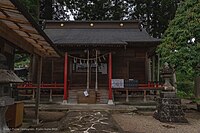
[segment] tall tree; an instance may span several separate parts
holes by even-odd
[[[34,18],[38,19],[38,2],[40,5],[40,19],[68,20],[72,18],[75,20],[122,20],[126,19],[129,20],[133,19],[137,19],[141,20],[144,26],[151,35],[155,37],[160,38],[168,26],[170,20],[174,18],[174,16],[178,3],[182,0],[124,0],[84,0],[86,1],[78,0],[21,0],[28,8],[30,13],[34,16]]]
[[[137,19],[142,20],[143,24],[149,33],[153,36],[159,38],[161,37],[163,33],[166,29],[168,25],[170,20],[174,18],[175,12],[177,8],[177,6],[180,0],[125,0],[84,0],[86,1],[78,0],[53,0],[57,3],[57,7],[62,6],[60,7],[65,6],[67,10],[60,10],[63,8],[57,8],[59,13],[58,12],[57,16],[61,16],[61,19],[68,20],[70,15],[66,15],[66,12],[74,17],[75,20],[123,20],[127,19],[128,20]],[[55,17],[56,19],[60,17]]]
[[[131,14],[130,13],[130,18],[142,20],[143,24],[151,35],[155,37],[160,38],[168,26],[170,20],[173,19],[177,8],[177,6],[180,1],[180,0],[140,0],[134,0],[136,1],[132,1],[131,6],[134,7]]]
[[[84,0],[86,1],[78,0],[57,0],[56,2],[61,4],[59,5],[65,5],[66,7],[71,13],[74,17],[75,20],[119,20],[124,19],[124,16],[126,16],[128,9],[128,0]]]
[[[198,0],[186,0],[180,4],[178,8],[174,19],[170,22],[169,27],[166,31],[161,45],[159,47],[158,52],[160,52],[162,57],[163,62],[168,62],[172,65],[175,66],[177,72],[178,71],[183,76],[184,74],[184,78],[192,80],[195,75],[200,75],[200,71],[196,69],[197,66],[200,62],[200,11],[200,1]]]
[[[39,18],[39,0],[20,0],[21,3],[27,8],[28,12],[32,15],[35,20],[38,20]]]

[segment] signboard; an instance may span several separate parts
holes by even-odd
[[[124,88],[124,79],[112,79],[112,88]]]

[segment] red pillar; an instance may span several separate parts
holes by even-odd
[[[68,79],[68,54],[66,51],[65,55],[64,66],[64,100],[67,100],[68,98],[68,93],[67,95],[68,89],[68,81],[67,83]]]
[[[109,70],[108,74],[109,84],[109,100],[112,100],[112,55],[113,54],[109,53]]]

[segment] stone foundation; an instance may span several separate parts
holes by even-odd
[[[167,97],[162,98],[162,97],[158,99],[158,103],[156,111],[154,114],[154,118],[162,122],[169,122],[182,123],[186,123],[188,122],[186,118],[184,116],[184,112],[181,105],[181,99],[172,97],[166,98]]]

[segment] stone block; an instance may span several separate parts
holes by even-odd
[[[182,123],[186,123],[188,122],[186,118],[185,120],[184,113],[183,109],[181,105],[181,100],[178,98],[159,98],[158,101],[158,103],[156,111],[154,114],[154,118],[155,118],[162,122],[169,122]]]
[[[163,91],[160,93],[160,97],[163,98],[176,98],[176,93],[175,92],[167,91]]]
[[[159,98],[158,100],[158,104],[171,104],[169,105],[174,104],[181,104],[181,99],[177,98]]]

